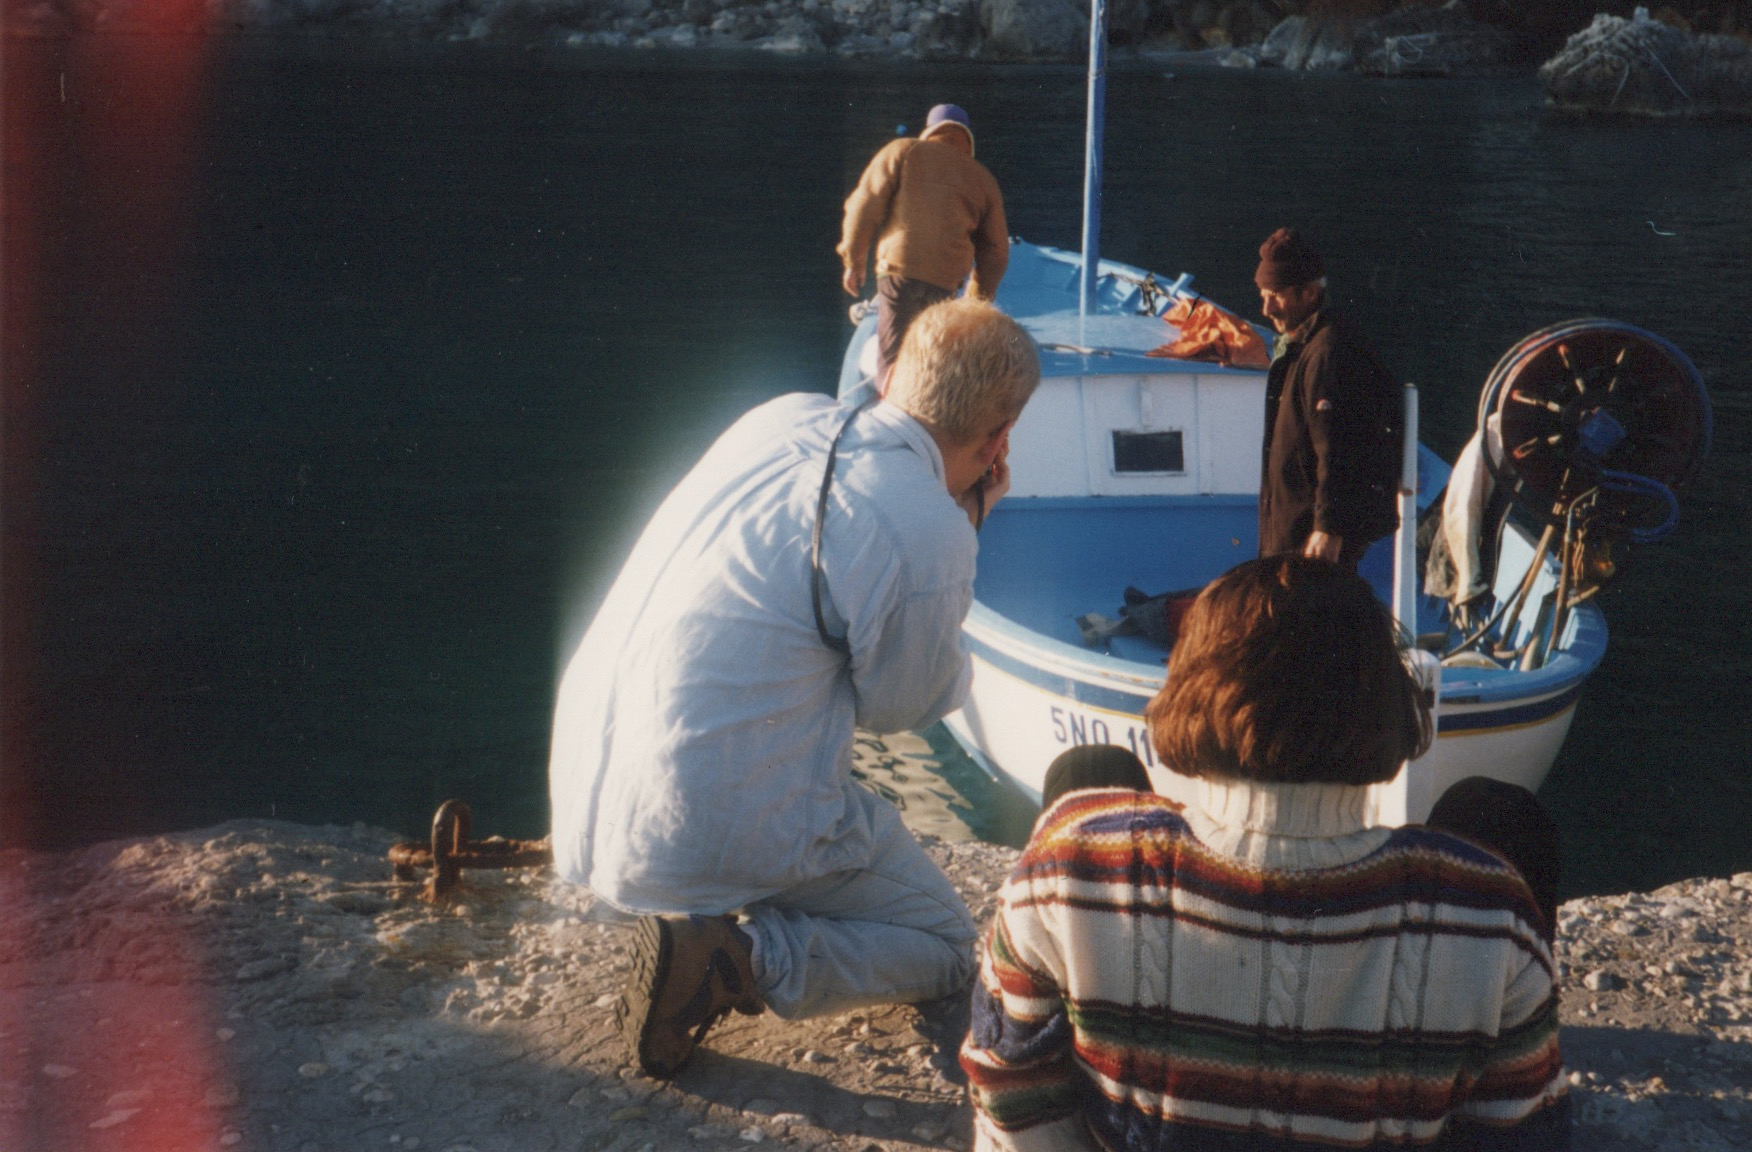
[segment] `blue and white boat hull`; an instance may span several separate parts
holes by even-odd
[[[997,303],[1026,326],[1042,347],[1043,382],[1011,435],[1012,489],[983,527],[974,606],[963,628],[975,667],[970,699],[946,723],[965,748],[988,771],[1038,799],[1051,760],[1074,744],[1113,743],[1138,753],[1161,793],[1186,800],[1199,785],[1156,761],[1141,713],[1164,682],[1167,651],[1138,636],[1119,636],[1093,648],[1084,644],[1074,619],[1087,612],[1115,615],[1128,585],[1152,594],[1201,586],[1256,553],[1259,446],[1263,430],[1265,372],[1144,355],[1176,334],[1160,317],[1190,280],[1160,281],[1141,270],[1103,260],[1094,315],[1078,314],[1079,256],[1017,242]],[[1607,628],[1597,606],[1587,601],[1569,612],[1540,667],[1462,657],[1442,668],[1431,654],[1419,657],[1437,695],[1437,737],[1430,751],[1379,792],[1374,819],[1386,825],[1420,821],[1448,784],[1479,774],[1538,789],[1562,745],[1583,685],[1604,654]],[[1512,523],[1503,538],[1496,596],[1507,601],[1534,559],[1535,544],[1526,531]],[[1527,603],[1533,606],[1501,641],[1512,647],[1545,625],[1535,609],[1558,584],[1558,564],[1542,556]],[[1393,604],[1394,539],[1376,542],[1359,567],[1384,602]],[[1450,469],[1422,446],[1417,449],[1415,506],[1420,510],[1439,497]],[[874,318],[866,319],[847,351],[840,388],[847,391],[868,373]],[[1445,603],[1419,593],[1407,629],[1419,634],[1445,631]]]
[[[1049,656],[1004,634],[1010,630],[976,605],[965,627],[974,665],[974,687],[965,706],[945,720],[952,733],[980,766],[1038,801],[1048,766],[1057,755],[1076,745],[1107,743],[1129,748],[1146,764],[1158,792],[1186,803],[1198,782],[1170,770],[1156,759],[1142,713],[1164,679],[1121,674],[1099,678],[1059,665]],[[1468,776],[1485,775],[1537,790],[1566,738],[1582,685],[1581,681],[1493,703],[1440,701],[1437,711],[1437,738],[1430,751],[1396,782],[1379,790],[1376,819],[1386,825],[1420,821],[1447,787]]]

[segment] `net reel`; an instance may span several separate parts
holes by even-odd
[[[1632,325],[1608,319],[1577,319],[1548,327],[1523,338],[1502,357],[1490,373],[1480,399],[1479,422],[1486,465],[1497,488],[1544,529],[1522,587],[1496,614],[1500,636],[1510,636],[1544,559],[1555,546],[1560,563],[1559,583],[1522,648],[1498,656],[1517,656],[1523,668],[1542,665],[1561,634],[1569,610],[1598,591],[1620,568],[1630,545],[1655,541],[1669,534],[1679,523],[1676,491],[1693,478],[1707,452],[1712,432],[1711,405],[1701,376],[1687,356],[1667,340]]]
[[[1551,326],[1522,339],[1501,358],[1488,378],[1480,402],[1480,428],[1494,415],[1500,422],[1501,453],[1486,453],[1496,483],[1505,485],[1522,508],[1546,524],[1561,524],[1577,501],[1592,495],[1597,513],[1617,516],[1637,543],[1660,538],[1676,525],[1677,507],[1672,491],[1691,480],[1708,449],[1712,424],[1710,404],[1700,373],[1682,351],[1661,337],[1616,320],[1584,319]]]

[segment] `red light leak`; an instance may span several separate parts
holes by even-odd
[[[201,34],[104,36],[86,33],[56,40],[4,39],[4,250],[0,252],[4,289],[0,356],[3,360],[3,494],[4,661],[0,661],[5,773],[0,778],[0,845],[28,842],[35,807],[50,790],[47,767],[57,756],[43,745],[32,714],[37,627],[44,609],[37,584],[36,545],[61,527],[41,521],[38,460],[56,444],[57,430],[49,418],[61,393],[91,393],[119,379],[160,392],[177,387],[174,381],[151,380],[152,348],[166,304],[179,280],[201,129],[206,40]],[[92,369],[88,378],[51,379],[95,316],[104,317],[103,330],[131,334],[78,361]],[[192,0],[151,0],[146,10],[186,12]],[[79,396],[93,406],[118,405],[135,397]]]
[[[9,41],[4,72],[4,194],[3,436],[5,661],[0,666],[4,726],[0,843],[19,843],[31,827],[33,806],[52,794],[53,765],[36,738],[31,716],[33,638],[40,609],[31,542],[55,527],[39,522],[37,464],[51,430],[43,423],[43,373],[84,317],[100,310],[146,337],[178,281],[201,138],[207,43],[202,0],[125,0],[102,9],[109,17],[60,40]],[[91,902],[78,917],[44,915],[46,893],[62,908],[71,887],[101,881],[104,869],[82,855],[78,872],[64,859],[0,855],[0,1009],[0,1149],[87,1152],[247,1148],[227,1122],[238,1094],[226,1079],[197,925],[167,907],[149,923],[117,923]],[[150,34],[104,35],[110,29]]]
[[[45,923],[33,913],[40,886],[59,882],[38,862],[34,875],[0,877],[0,912],[8,925],[25,926],[23,950],[35,954],[0,967],[0,1146],[7,1149],[70,1152],[175,1152],[225,1148],[229,1114],[239,1097],[220,1069],[218,1037],[192,929],[168,910],[156,923],[116,924],[98,910],[88,910],[71,922]]]

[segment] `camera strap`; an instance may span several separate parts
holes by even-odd
[[[849,637],[835,637],[827,631],[822,605],[822,538],[839,445],[856,417],[878,398],[873,396],[851,409],[843,421],[830,444],[819,494],[816,517],[812,534],[811,564],[812,604],[815,622],[822,643],[831,650],[846,655],[850,654]]]

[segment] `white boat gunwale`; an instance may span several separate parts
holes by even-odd
[[[1056,695],[1125,715],[1141,715],[1142,707],[1165,683],[1165,670],[1045,637],[996,613],[976,599],[963,628],[972,655],[986,664]],[[1518,726],[1554,713],[1575,700],[1595,665],[1560,648],[1559,657],[1541,669],[1514,673],[1497,684],[1470,685],[1457,676],[1445,679],[1437,710],[1439,736],[1486,727]],[[1140,706],[1127,711],[1122,702],[1138,701]]]

